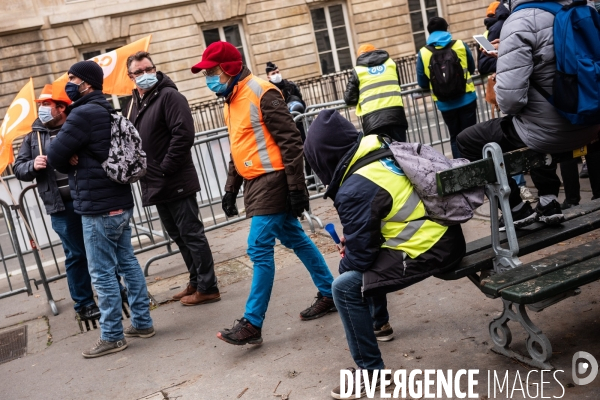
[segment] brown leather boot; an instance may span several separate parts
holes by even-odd
[[[183,297],[180,301],[183,305],[190,306],[205,304],[220,301],[220,292],[216,292],[218,293],[204,294],[197,291],[196,292],[188,296]]]
[[[195,293],[197,289],[189,284],[188,284],[186,288],[182,291],[172,296],[172,299],[175,300],[181,300],[183,297],[191,295]]]

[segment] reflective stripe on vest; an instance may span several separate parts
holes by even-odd
[[[243,178],[248,180],[253,179],[264,174],[284,169],[280,150],[263,121],[260,105],[262,97],[267,90],[277,90],[273,85],[259,78],[250,75],[238,83],[237,88],[231,97],[230,104],[226,104],[224,108],[225,120],[229,133],[232,159],[237,171]]]
[[[467,55],[465,45],[461,40],[457,40],[452,47],[459,59],[465,75],[466,81],[465,93],[474,92],[475,88],[472,78],[468,70],[468,66]],[[424,69],[425,74],[430,81],[430,90],[431,88],[431,83],[430,72],[429,67],[431,59],[433,53],[428,49],[426,47],[422,47],[420,51],[421,59],[423,63]],[[432,90],[431,95],[434,101],[438,100]],[[442,47],[436,46],[437,49]]]
[[[448,228],[426,219],[426,212],[422,202],[408,179],[397,165],[392,160],[384,159],[373,162],[354,172],[370,180],[388,192],[392,198],[393,202],[392,208],[389,213],[381,222],[381,233],[385,240],[381,247],[404,251],[413,259],[428,250],[441,238]],[[376,136],[366,136],[361,141],[359,148],[350,163],[348,169],[352,166],[357,159],[372,151],[379,149],[381,145]]]
[[[390,57],[381,65],[372,67],[360,66],[356,66],[355,69],[359,82],[359,98],[356,110],[356,115],[361,116],[383,108],[394,107],[402,107],[403,103],[401,95],[401,89],[398,80],[397,67],[395,62]]]

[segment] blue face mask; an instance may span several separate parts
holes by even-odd
[[[156,74],[148,74],[146,73],[138,77],[134,80],[137,82],[135,82],[137,87],[143,90],[147,90],[151,88],[156,84],[158,80],[156,76]]]
[[[79,92],[79,88],[81,84],[77,84],[70,82],[68,82],[65,87],[65,91],[67,95],[73,102],[77,100],[81,97],[81,93]]]
[[[219,75],[216,75],[212,76],[207,76],[206,78],[206,82],[209,89],[214,92],[218,94],[221,94],[225,92],[227,88],[228,83],[220,83],[220,77]]]
[[[52,107],[48,106],[40,106],[38,110],[38,116],[41,122],[44,124],[53,120],[54,118],[52,115],[51,110],[52,112]]]

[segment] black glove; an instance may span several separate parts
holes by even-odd
[[[307,191],[303,190],[298,190],[296,191],[290,191],[289,193],[288,200],[289,208],[292,213],[295,217],[301,217],[304,210],[309,211],[309,199]]]
[[[232,192],[225,192],[225,193],[222,199],[222,208],[225,213],[227,217],[232,217],[236,215],[238,215],[238,211],[236,203],[236,194]]]

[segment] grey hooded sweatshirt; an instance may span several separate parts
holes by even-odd
[[[575,149],[598,139],[599,125],[588,126],[574,125],[560,115],[554,107],[530,84],[530,80],[536,82],[551,94],[554,74],[556,69],[553,32],[554,14],[538,9],[524,9],[512,13],[503,25],[500,38],[499,56],[497,64],[497,83],[495,89],[498,103],[503,113],[515,116],[513,122],[522,141],[531,149],[546,153],[557,153]],[[532,0],[511,0],[511,11],[521,4]],[[560,4],[570,4],[572,0],[562,0]]]

